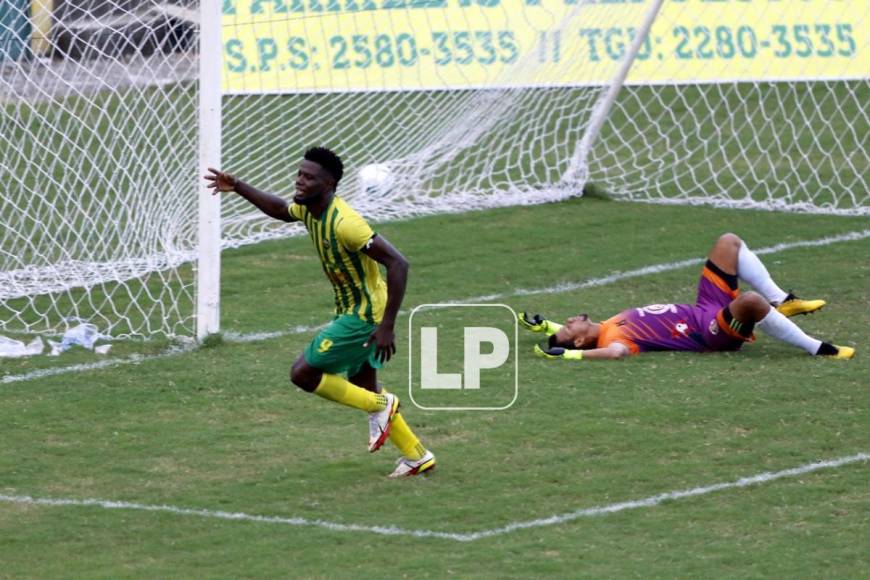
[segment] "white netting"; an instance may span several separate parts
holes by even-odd
[[[611,194],[634,200],[681,203],[707,203],[720,206],[857,215],[870,215],[870,149],[870,35],[870,3],[832,1],[820,3],[802,2],[729,3],[722,9],[724,22],[764,23],[738,26],[705,27],[685,18],[679,10],[662,9],[653,32],[677,30],[697,56],[708,29],[711,37],[706,52],[736,53],[731,59],[708,59],[709,75],[719,82],[648,87],[636,84],[625,86],[592,154],[590,179]],[[773,54],[763,69],[754,68],[752,59],[738,57],[752,52]],[[805,79],[823,74],[827,80],[766,81],[796,74]],[[778,69],[790,63],[790,74]],[[755,77],[755,82],[729,80]]]
[[[273,191],[292,191],[294,165],[287,158],[311,143],[324,143],[341,152],[355,170],[368,164],[386,164],[394,178],[385,196],[371,195],[352,170],[341,191],[369,216],[383,218],[556,200],[580,193],[587,181],[617,198],[669,203],[691,203],[853,215],[870,214],[868,138],[870,107],[869,4],[836,0],[793,3],[746,1],[715,4],[687,0],[666,2],[579,175],[565,173],[594,108],[650,2],[579,2],[570,11],[560,2],[490,2],[487,14],[496,29],[505,21],[524,24],[548,36],[507,71],[485,78],[483,83],[507,88],[431,91],[431,76],[412,69],[404,79],[414,92],[390,92],[397,80],[386,81],[373,64],[367,87],[388,92],[353,92],[354,80],[342,71],[327,71],[333,92],[286,95],[272,94],[278,71],[241,70],[237,93],[224,97],[224,166]],[[274,6],[264,25],[248,14],[224,18],[225,36],[244,39],[249,27],[282,40],[297,35],[326,53],[336,33],[375,38],[363,25],[349,30],[329,23],[327,14],[282,14]],[[233,200],[225,210],[225,242],[232,244],[283,234],[287,229],[263,219],[242,200]],[[408,30],[422,44],[435,25],[424,20],[397,16],[374,30],[395,39]],[[563,53],[558,66],[549,61],[556,31],[561,34]],[[701,82],[686,81],[678,68],[684,64],[689,71],[704,67]],[[580,52],[567,56],[569,35],[582,36]],[[456,21],[455,31],[474,27],[467,22]],[[680,50],[682,62],[661,53]],[[481,76],[468,75],[468,84],[481,83]]]
[[[543,67],[539,45],[510,50],[511,42],[521,43],[514,37],[506,38],[498,25],[511,19],[534,31],[564,34],[582,24],[588,3],[552,11],[526,7],[523,2],[496,4],[487,10],[491,31],[470,30],[473,51],[483,51],[483,37],[474,35],[485,31],[508,66],[466,74],[462,68],[454,72],[459,78],[444,78],[411,68],[403,78],[386,80],[374,61],[367,65],[363,82],[368,91],[361,91],[336,68],[336,51],[329,53],[334,69],[326,73],[334,83],[330,92],[304,89],[298,94],[275,94],[271,86],[276,65],[267,73],[247,70],[251,60],[246,60],[235,91],[223,98],[223,166],[246,180],[274,192],[292,192],[298,154],[312,144],[326,144],[341,154],[349,168],[338,192],[367,217],[377,220],[514,205],[556,201],[580,194],[584,184],[563,179],[575,147],[589,122],[590,113],[604,88],[601,84],[578,89],[547,85],[553,68]],[[300,34],[320,44],[309,51],[312,60],[327,47],[335,48],[337,38],[346,38],[350,47],[357,36],[375,46],[380,35],[396,43],[404,35],[413,36],[420,45],[433,41],[433,24],[424,18],[412,18],[414,11],[406,10],[399,16],[378,20],[385,28],[331,26],[316,15],[304,18],[271,12],[259,26],[248,15],[224,18],[225,37],[245,38],[253,27],[282,40]],[[287,226],[267,220],[243,199],[226,200],[223,231],[225,246],[287,234]],[[392,178],[382,187],[367,187],[358,170],[374,164],[387,170]],[[607,79],[614,75],[618,62],[585,62],[584,76]],[[615,26],[621,23],[618,15],[597,15],[598,26]],[[453,36],[474,25],[458,20],[450,23]],[[453,58],[459,58],[455,35],[447,41]],[[410,90],[400,91],[398,82],[405,82]],[[360,21],[371,20],[367,14],[359,15]],[[638,25],[643,10],[634,15]],[[443,88],[430,88],[443,80]],[[351,68],[358,61],[348,57]]]
[[[0,193],[0,332],[59,332],[85,319],[110,336],[192,333],[193,287],[189,263],[194,254],[196,235],[197,125],[197,53],[193,26],[156,2],[55,1],[54,22],[48,37],[33,27],[39,10],[52,8],[50,0],[39,2],[12,0],[4,2],[0,19],[0,168],[3,178]]]
[[[263,189],[290,196],[300,152],[312,144],[330,145],[344,157],[348,170],[338,192],[370,218],[379,219],[559,200],[580,193],[588,181],[616,197],[660,202],[699,203],[861,215],[870,214],[868,139],[870,129],[869,5],[855,0],[807,0],[798,4],[752,0],[711,4],[693,0],[666,2],[580,173],[567,173],[579,143],[651,1],[478,0],[454,3],[424,0],[223,0],[224,81],[222,167]],[[44,39],[30,0],[11,0],[0,7],[0,162],[5,177],[0,200],[0,331],[57,332],[80,318],[115,336],[193,334],[193,258],[196,250],[198,5],[195,0],[53,0],[54,21]],[[224,247],[299,233],[301,229],[268,219],[240,198],[225,197],[222,213]],[[22,32],[21,17],[31,22],[30,32]]]

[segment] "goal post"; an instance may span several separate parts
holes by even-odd
[[[199,72],[199,128],[198,132],[199,152],[199,180],[196,299],[196,339],[201,340],[220,330],[221,195],[212,195],[203,176],[208,167],[220,167],[221,157],[221,104],[222,96],[221,75],[222,71],[221,8],[220,3],[203,1],[200,5]]]

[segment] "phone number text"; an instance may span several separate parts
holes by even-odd
[[[777,59],[851,57],[856,55],[858,47],[851,23],[812,24],[776,24],[761,30],[748,25],[733,26],[676,26],[670,32],[670,36],[647,36],[637,55],[638,60],[674,58],[679,60],[752,59],[770,54]],[[583,28],[578,31],[581,41],[581,54],[590,61],[621,60],[635,36],[635,28]],[[554,48],[561,40],[556,38],[543,38],[542,43],[549,45],[551,49],[542,53],[543,60],[558,61],[563,56]]]
[[[317,44],[302,36],[292,36],[281,39],[269,37],[256,38],[246,44],[240,38],[225,41],[225,65],[230,73],[259,73],[273,71],[309,71],[404,67],[408,68],[426,64],[438,66],[493,66],[514,64],[526,50],[534,52],[541,64],[582,61],[623,60],[636,34],[636,29],[629,27],[581,28],[575,32],[551,31],[538,33],[534,46],[523,47],[512,30],[435,31],[417,36],[409,33],[334,35]],[[775,58],[779,59],[850,58],[857,56],[859,42],[850,23],[818,23],[814,24],[776,24],[758,29],[750,25],[730,26],[676,26],[662,35],[647,35],[637,55],[639,62],[651,59],[684,61],[692,60]]]
[[[302,36],[290,36],[281,45],[273,38],[258,38],[252,55],[248,54],[242,40],[234,39],[225,42],[225,60],[228,71],[236,73],[281,70],[301,71],[310,69],[317,70],[325,66],[334,70],[363,69],[375,66],[380,68],[403,67],[414,67],[426,59],[438,66],[513,64],[520,57],[520,48],[513,32],[508,30],[488,31],[432,32],[421,42],[413,34],[403,33],[394,35],[382,34],[336,35],[328,38],[325,46],[315,46]]]

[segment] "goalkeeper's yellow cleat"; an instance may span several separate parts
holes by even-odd
[[[837,350],[837,354],[831,355],[827,355],[831,358],[843,360],[847,360],[853,358],[856,350],[852,347],[840,346],[834,345]]]
[[[826,301],[821,299],[811,300],[803,300],[798,298],[790,293],[785,300],[775,308],[786,317],[792,317],[798,315],[811,313],[819,310],[826,305]]]
[[[523,327],[533,332],[544,333],[549,337],[559,331],[562,327],[562,325],[545,319],[539,314],[530,315],[525,312],[517,314],[519,324]]]
[[[583,350],[568,349],[561,347],[550,347],[542,348],[541,345],[536,344],[534,347],[534,352],[536,356],[549,360],[556,360],[560,359],[573,360],[582,360],[583,356]]]

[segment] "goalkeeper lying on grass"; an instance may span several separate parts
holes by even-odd
[[[810,354],[848,360],[854,355],[854,348],[834,345],[810,337],[787,317],[817,311],[826,304],[823,300],[801,300],[777,286],[760,260],[738,236],[729,233],[720,236],[708,255],[699,283],[696,304],[658,304],[628,309],[600,323],[590,321],[586,313],[571,317],[562,325],[546,320],[540,315],[520,314],[519,323],[530,331],[547,333],[549,340],[544,344],[535,346],[535,353],[543,358],[588,359],[617,359],[647,351],[683,351],[706,352],[739,350],[744,342],[754,340],[753,333],[754,328],[806,351]],[[752,285],[757,292],[738,293],[738,278]]]

